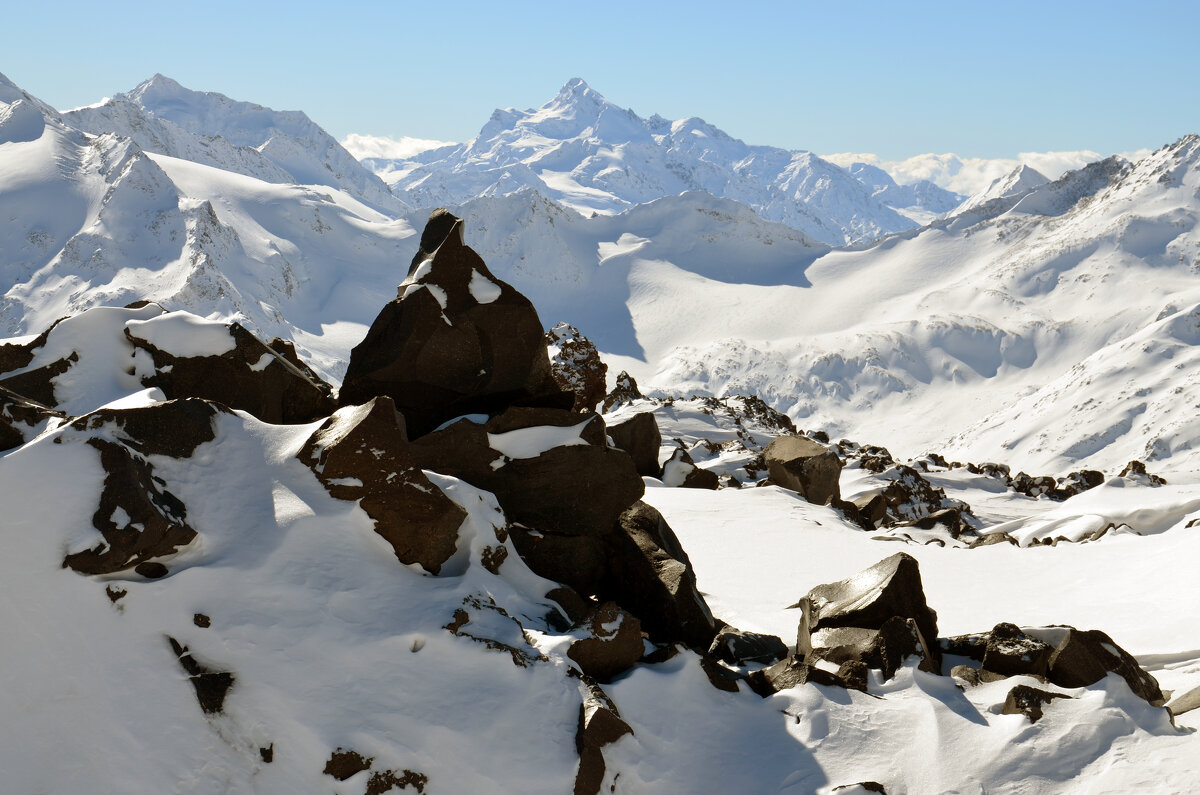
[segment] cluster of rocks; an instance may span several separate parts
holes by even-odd
[[[608,367],[601,359],[595,345],[571,325],[561,322],[547,332],[545,338],[550,359],[552,376],[560,388],[575,395],[574,411],[594,411],[606,395],[606,379]]]

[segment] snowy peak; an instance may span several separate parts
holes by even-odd
[[[270,182],[322,185],[343,190],[372,207],[395,213],[404,209],[378,177],[366,169],[333,138],[301,111],[276,111],[258,104],[233,100],[219,93],[194,91],[159,73],[130,91],[118,94],[102,103],[65,112],[64,117],[73,127],[95,134],[113,133],[130,138],[146,151],[201,163]]]
[[[955,210],[960,213],[980,207],[994,200],[1017,199],[1050,182],[1045,176],[1028,165],[1021,164],[1008,173],[996,179],[984,190],[969,198]]]

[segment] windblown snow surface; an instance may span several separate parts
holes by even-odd
[[[664,513],[695,565],[699,585],[717,616],[743,629],[795,638],[798,611],[786,609],[815,585],[845,578],[902,548],[917,558],[942,635],[989,630],[997,621],[1103,629],[1178,696],[1200,685],[1200,593],[1185,565],[1200,556],[1197,347],[1200,342],[1200,140],[1191,135],[1137,161],[1104,160],[1042,185],[1013,179],[963,213],[856,248],[833,248],[730,199],[692,191],[586,218],[534,189],[459,200],[467,240],[499,276],[532,298],[547,326],[567,319],[595,341],[614,373],[629,369],[649,396],[756,393],[804,427],[886,446],[900,459],[929,452],[1056,475],[1087,466],[1105,471],[1103,485],[1061,503],[1024,497],[960,468],[928,476],[1022,546],[884,542],[778,486],[704,491],[669,488],[648,477],[646,500]],[[434,484],[467,510],[453,573],[436,578],[400,564],[356,503],[334,500],[294,453],[316,426],[273,426],[236,412],[217,416],[216,436],[186,460],[149,456],[199,533],[162,578],[82,576],[61,566],[65,553],[87,547],[104,471],[79,432],[53,421],[35,440],[0,455],[4,598],[0,603],[0,763],[6,792],[363,792],[377,771],[420,774],[425,792],[570,792],[578,760],[574,741],[581,695],[564,651],[571,638],[546,623],[548,582],[530,573],[513,549],[499,575],[479,564],[483,542],[504,519],[491,495],[439,475]],[[63,315],[79,315],[46,342],[80,355],[63,386],[75,415],[119,399],[125,407],[162,398],[107,364],[128,356],[123,328],[153,318],[153,310],[83,310],[147,299],[212,320],[239,320],[262,336],[286,336],[319,372],[337,382],[352,347],[404,277],[424,215],[392,216],[333,185],[272,182],[181,157],[152,153],[115,131],[87,133],[0,77],[0,336],[29,338]],[[635,732],[604,749],[607,792],[830,792],[839,786],[878,780],[891,792],[1182,792],[1195,790],[1197,711],[1175,717],[1136,698],[1115,675],[1051,703],[1038,723],[999,711],[1011,681],[961,689],[911,666],[864,693],[808,684],[767,697],[714,690],[691,651],[661,664],[637,666],[605,688]],[[666,445],[736,437],[720,418],[680,400],[654,408]],[[206,667],[236,676],[221,714],[202,713],[169,635]],[[444,628],[469,599],[496,606],[474,615],[476,636],[520,649],[528,664]],[[371,757],[371,768],[339,782],[321,771],[338,747]],[[1130,458],[1141,458],[1167,485],[1115,475]],[[1079,538],[1109,523],[1119,530],[1087,543],[1029,544],[1045,537]],[[852,496],[870,475],[847,468],[841,490]],[[510,440],[529,450],[572,441],[571,437]],[[696,453],[700,467],[727,465]]]

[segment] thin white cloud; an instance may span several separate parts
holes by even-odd
[[[455,143],[428,139],[423,139],[405,136],[395,140],[387,137],[355,134],[349,134],[341,142],[342,146],[359,160],[371,158],[398,160],[411,158],[425,151],[451,145]]]

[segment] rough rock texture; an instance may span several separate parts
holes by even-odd
[[[676,449],[662,466],[662,480],[665,485],[673,487],[694,488],[716,490],[719,485],[719,478],[717,474],[697,466],[689,453],[681,447]]]
[[[389,395],[405,418],[410,436],[416,439],[456,416],[475,413],[492,414],[512,405],[570,407],[575,397],[559,389],[551,373],[542,324],[528,299],[492,275],[483,260],[463,242],[461,220],[440,209],[432,214],[421,241],[421,248],[397,299],[385,305],[362,342],[353,349],[338,401],[343,405],[363,403],[378,395]]]
[[[1154,706],[1162,706],[1165,698],[1155,678],[1139,666],[1135,658],[1119,646],[1106,634],[1098,630],[1082,631],[1069,626],[1028,627],[1018,628],[1011,624],[1001,623],[990,632],[952,637],[941,641],[942,648],[949,654],[968,657],[983,662],[979,677],[984,681],[993,681],[1004,676],[1025,675],[1038,676],[1056,685],[1070,688],[1090,686],[1112,672],[1122,677],[1134,693]]]
[[[989,682],[1021,674],[1026,674],[1046,678],[1052,651],[1051,646],[1026,634],[1013,624],[1000,622],[987,636],[979,677],[981,681]]]
[[[604,397],[601,408],[601,412],[608,412],[620,406],[643,398],[635,379],[626,371],[621,371],[616,377],[613,390]]]
[[[716,630],[714,619],[697,586],[693,567],[674,533],[656,509],[640,501],[621,514],[609,541],[608,569],[598,592],[604,598],[613,600],[640,618],[643,626],[652,641],[660,643],[679,641],[703,651],[709,648]]]
[[[0,452],[17,447],[32,439],[39,426],[51,418],[63,418],[62,413],[0,386]]]
[[[1133,460],[1126,465],[1119,474],[1119,477],[1140,480],[1149,485],[1155,486],[1165,484],[1166,480],[1161,477],[1147,472],[1145,464],[1139,460]]]
[[[1064,694],[1051,692],[1025,685],[1016,685],[1008,693],[1002,709],[1002,714],[1022,714],[1029,718],[1031,723],[1035,723],[1044,716],[1043,707],[1055,699],[1071,697]]]
[[[884,681],[890,680],[909,656],[920,657],[920,668],[934,671],[922,634],[913,619],[893,615],[878,629],[868,629],[857,627],[842,627],[818,630],[809,637],[805,660],[811,664],[823,659],[836,664],[859,663],[882,672]]]
[[[777,692],[811,682],[811,683],[832,686],[845,687],[846,683],[839,675],[817,667],[792,656],[768,667],[751,672],[746,678],[747,683],[754,692],[765,698]]]
[[[625,735],[633,735],[633,730],[621,717],[616,705],[601,688],[587,678],[581,678],[580,686],[583,699],[580,709],[576,738],[576,746],[580,759],[580,763],[573,791],[575,795],[595,795],[599,792],[605,776],[606,768],[602,751],[603,747],[615,742]]]
[[[848,579],[815,587],[793,607],[799,607],[802,612],[797,638],[797,654],[807,654],[813,650],[812,635],[820,630],[845,627],[880,631],[891,618],[912,619],[919,633],[919,644],[929,655],[922,667],[940,673],[941,661],[940,647],[936,644],[937,632],[936,614],[926,603],[917,561],[905,553],[897,553]]]
[[[219,408],[204,401],[184,399],[133,409],[104,409],[79,418],[71,424],[72,430],[90,435],[85,442],[98,451],[105,475],[98,507],[91,521],[104,540],[92,548],[66,555],[63,565],[83,574],[93,575],[132,571],[151,579],[169,573],[158,558],[170,557],[196,537],[196,531],[186,523],[186,507],[155,474],[147,456],[159,455],[188,459],[199,445],[215,438],[212,422]]]
[[[580,625],[588,636],[572,642],[566,655],[577,663],[583,673],[600,682],[607,682],[613,677],[631,668],[643,655],[644,650],[640,620],[612,602],[607,602],[594,610]]]
[[[777,485],[795,491],[813,504],[824,505],[835,499],[840,499],[839,479],[842,467],[842,461],[835,452],[817,442],[802,436],[781,436],[772,441],[763,452],[770,479]]]
[[[547,332],[545,338],[550,358],[551,372],[555,382],[562,390],[570,392],[575,396],[572,411],[593,411],[605,396],[607,367],[601,360],[595,345],[572,326],[566,323],[560,323]]]
[[[69,370],[79,358],[78,353],[73,352],[69,355],[34,369],[0,377],[0,387],[48,407],[56,407],[58,403],[54,386],[53,379]]]
[[[619,514],[644,494],[644,485],[627,453],[607,446],[605,425],[599,415],[582,415],[561,409],[511,407],[482,424],[463,419],[412,442],[424,468],[458,478],[495,494],[509,521],[535,531],[571,535],[607,536]],[[526,438],[529,446],[509,457],[501,449],[522,448]]]
[[[232,673],[213,670],[201,664],[189,653],[189,649],[178,642],[175,638],[168,636],[167,639],[181,666],[188,675],[189,679],[195,690],[200,707],[205,714],[214,714],[222,712],[225,699],[236,678]]]
[[[285,353],[277,352],[236,322],[227,327],[234,342],[234,349],[217,356],[177,356],[138,337],[127,328],[125,333],[135,348],[147,351],[153,360],[155,372],[142,378],[143,386],[157,386],[169,398],[192,397],[215,401],[235,409],[243,410],[264,421],[275,424],[307,423],[332,413],[335,405],[331,397],[332,390],[308,368],[297,367]]]
[[[361,508],[375,521],[375,531],[391,545],[398,559],[404,564],[417,564],[434,575],[440,573],[442,565],[456,552],[458,532],[467,515],[463,509],[443,494],[422,472],[422,465],[406,437],[403,421],[389,397],[378,397],[362,406],[343,408],[324,422],[306,441],[298,456],[317,476],[335,498],[359,502]]]
[[[733,665],[742,666],[749,663],[772,664],[786,657],[788,653],[787,646],[776,636],[742,631],[730,626],[723,626],[715,636],[707,652],[709,656]]]
[[[662,444],[661,433],[653,413],[643,411],[620,423],[607,427],[608,435],[617,447],[627,452],[633,460],[636,469],[639,475],[658,478],[663,472],[658,462],[659,450]]]

